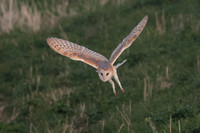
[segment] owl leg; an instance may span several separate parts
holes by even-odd
[[[123,94],[124,93],[125,93],[124,89],[122,87],[118,77],[116,69],[114,69],[114,71],[113,76],[116,81],[118,84]]]
[[[116,95],[115,85],[113,81],[111,80],[113,79],[109,79],[109,81],[112,86],[114,95]]]

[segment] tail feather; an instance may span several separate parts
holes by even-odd
[[[124,62],[119,63],[116,65],[116,69],[120,66],[124,64],[127,60],[127,59],[123,61]]]

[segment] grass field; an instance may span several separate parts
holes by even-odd
[[[164,132],[181,133],[200,133],[200,7],[200,2],[197,0],[163,0],[162,2],[158,0],[137,0],[133,1],[125,0],[70,0],[66,1],[44,0],[38,1],[2,0],[0,3],[0,132],[5,133],[74,133],[78,132],[85,133],[156,133]],[[122,66],[118,68],[118,75],[123,86],[126,92],[123,95],[116,84],[117,96],[113,94],[112,87],[108,82],[104,83],[99,79],[95,69],[81,62],[77,62],[56,53],[47,45],[46,39],[49,37],[55,37],[65,39],[84,46],[92,50],[96,51],[109,58],[112,52],[117,46],[140,21],[146,15],[150,16],[148,22],[143,32],[130,48],[125,51],[116,62],[117,63],[127,59],[127,62]]]

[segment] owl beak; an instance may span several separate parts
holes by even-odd
[[[106,79],[102,79],[103,82],[106,82]]]

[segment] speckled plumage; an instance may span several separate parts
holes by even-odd
[[[113,80],[112,82],[112,77],[114,77],[114,78],[120,87],[122,92],[124,92],[124,90],[122,87],[117,75],[117,71],[116,69],[126,61],[126,60],[121,63],[114,66],[113,65],[117,59],[121,54],[124,50],[131,46],[132,42],[138,37],[144,28],[147,22],[148,18],[148,16],[145,16],[141,21],[130,33],[127,37],[123,39],[123,40],[116,48],[112,53],[110,58],[109,60],[102,55],[98,53],[88,49],[82,46],[76,44],[69,41],[51,37],[52,38],[48,38],[47,41],[48,45],[56,52],[60,54],[68,57],[74,60],[82,61],[83,62],[88,64],[97,69],[98,74],[100,79],[105,82],[108,81],[112,84],[114,94],[116,95],[115,86]]]
[[[74,60],[77,60],[82,61],[92,66],[97,69],[100,62],[109,61],[104,56],[98,53],[88,49],[82,46],[76,44],[69,41],[50,37],[52,38],[48,38],[47,41],[48,45],[56,52],[60,54],[68,57]]]

